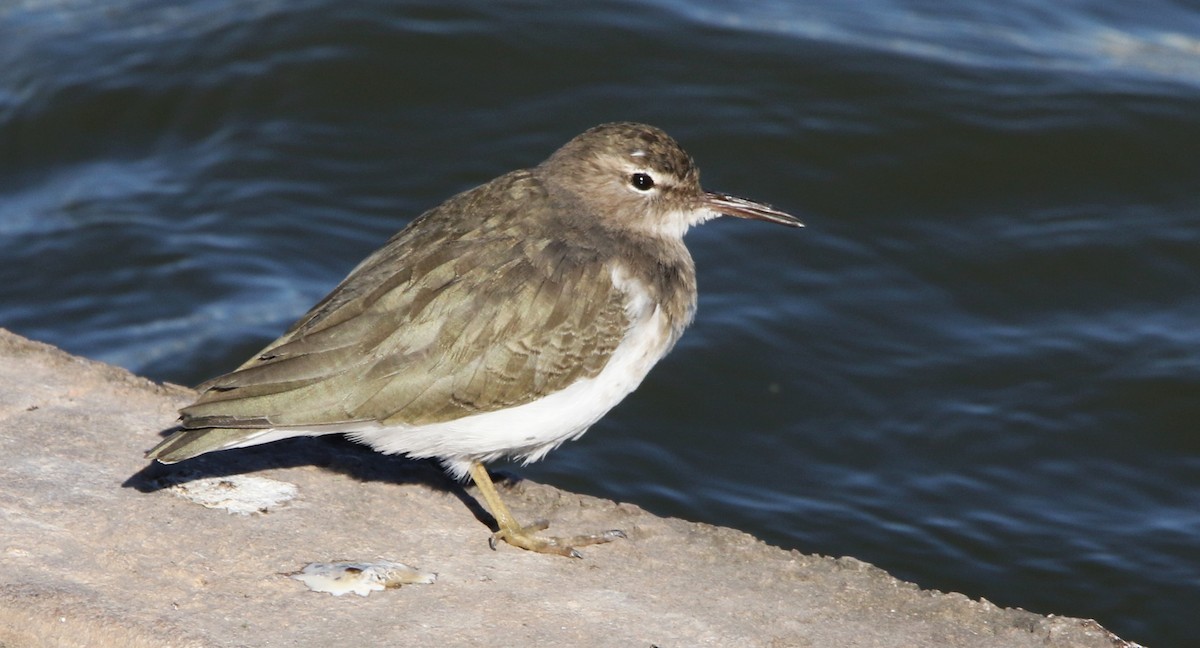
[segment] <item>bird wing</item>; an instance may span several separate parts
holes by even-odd
[[[202,385],[199,401],[181,411],[184,428],[244,428],[296,427],[365,421],[413,425],[433,423],[524,404],[600,372],[629,328],[625,294],[613,284],[611,269],[602,255],[554,237],[532,235],[513,213],[492,213],[484,223],[463,223],[462,213],[487,196],[488,184],[423,215],[418,227],[407,228],[353,271],[349,277],[282,336],[236,370]],[[531,178],[504,176],[504,190],[534,192],[527,200],[539,199]]]

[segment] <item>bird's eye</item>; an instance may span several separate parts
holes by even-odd
[[[654,187],[655,185],[654,179],[648,174],[638,172],[640,173],[634,173],[630,178],[630,184],[636,189],[640,191],[648,191]]]

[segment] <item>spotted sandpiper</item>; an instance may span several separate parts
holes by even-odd
[[[634,122],[598,125],[571,140],[538,166],[508,173],[428,210],[355,268],[346,279],[280,337],[235,370],[200,385],[197,402],[181,410],[181,427],[146,454],[168,464],[213,451],[255,445],[291,437],[343,433],[384,453],[438,459],[455,478],[472,477],[498,526],[491,539],[538,552],[578,557],[574,546],[607,542],[624,534],[614,530],[564,539],[540,535],[546,524],[520,525],[502,501],[483,464],[505,456],[535,462],[565,441],[577,438],[642,382],[650,368],[671,349],[693,317],[697,301],[694,263],[682,240],[689,227],[725,215],[801,227],[799,220],[767,205],[701,189],[696,164],[669,135],[654,127]]]

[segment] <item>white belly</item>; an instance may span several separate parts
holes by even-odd
[[[387,454],[404,454],[417,458],[438,457],[456,477],[464,477],[472,461],[486,462],[508,456],[530,462],[538,460],[565,441],[577,438],[639,385],[654,364],[670,350],[678,335],[665,321],[665,317],[644,288],[632,281],[619,268],[613,272],[613,281],[630,297],[626,309],[632,323],[626,335],[600,373],[592,378],[581,380],[564,389],[527,404],[450,421],[416,426],[401,425],[355,424],[355,429],[346,431],[350,437]]]
[[[258,431],[224,447],[244,447],[292,437],[343,433],[386,454],[403,454],[416,458],[438,457],[455,477],[464,478],[473,461],[485,462],[505,457],[514,457],[527,463],[538,460],[565,441],[577,438],[639,385],[654,364],[670,350],[687,322],[673,329],[643,286],[631,280],[618,266],[612,273],[614,283],[628,296],[626,310],[632,325],[600,373],[535,401],[511,408],[425,425],[381,424],[377,422],[358,422],[306,427],[271,428]]]

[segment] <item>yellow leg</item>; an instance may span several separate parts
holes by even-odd
[[[569,557],[580,558],[581,554],[573,548],[575,544],[580,546],[610,542],[617,538],[627,537],[621,530],[610,530],[594,534],[563,538],[536,536],[535,532],[547,529],[548,523],[544,521],[539,521],[527,527],[520,526],[507,507],[502,501],[485,467],[480,462],[473,462],[470,468],[470,474],[491,513],[496,520],[498,527],[490,542],[493,548],[498,540],[502,540],[514,546],[537,552],[555,554]]]

